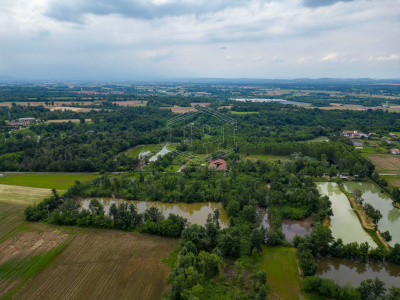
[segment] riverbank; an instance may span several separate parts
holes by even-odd
[[[363,228],[374,240],[378,245],[378,246],[388,252],[389,248],[389,247],[388,243],[384,240],[380,234],[379,230],[375,230],[375,228],[377,228],[376,224],[367,216],[361,204],[356,201],[355,197],[346,191],[342,183],[339,183],[338,185],[340,189],[346,196],[349,201],[352,208],[355,212]]]

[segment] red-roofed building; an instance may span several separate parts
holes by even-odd
[[[227,170],[227,162],[223,159],[217,159],[217,160],[210,162],[209,166],[208,167],[209,169],[214,168],[216,168],[218,170]]]

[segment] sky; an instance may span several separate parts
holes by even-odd
[[[0,0],[0,75],[31,79],[132,80],[150,80],[160,78],[264,78],[271,79],[315,78],[400,78],[400,0],[348,0],[344,1],[328,0]]]

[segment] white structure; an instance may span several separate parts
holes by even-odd
[[[28,117],[26,118],[19,118],[19,122],[30,122],[36,119],[33,117]]]
[[[394,154],[400,154],[400,150],[398,149],[391,149],[391,153]]]

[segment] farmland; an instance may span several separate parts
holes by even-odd
[[[166,257],[178,247],[178,240],[138,234],[98,230],[86,230],[73,236],[66,249],[61,252],[44,271],[37,274],[14,295],[16,299],[40,298],[55,299],[100,299],[160,299],[164,290],[166,277],[171,270],[168,266],[162,263],[162,259]]]
[[[84,173],[10,173],[5,177],[0,177],[0,185],[10,185],[30,187],[50,189],[65,190],[72,186],[77,179],[82,182],[90,180],[94,178],[99,175],[94,174]]]
[[[389,155],[387,155],[372,154],[367,156],[373,163],[375,165],[378,172],[382,173],[399,174],[400,172],[400,157],[393,155],[387,154]]]
[[[49,120],[45,122],[48,123],[58,123],[69,122],[69,121],[73,123],[79,123],[80,121],[80,119],[63,119],[61,120]],[[91,122],[93,120],[89,119],[84,119],[86,123],[87,122]]]
[[[38,203],[51,194],[51,189],[37,188],[19,186],[0,184],[0,202],[20,204],[27,205],[35,203]]]
[[[132,101],[113,101],[112,103],[117,105],[120,106],[128,107],[129,106],[133,107],[136,106],[146,106],[148,101],[130,100]]]
[[[176,106],[172,107],[159,107],[162,109],[167,109],[171,110],[172,113],[179,114],[183,114],[188,112],[192,112],[196,111],[196,109],[191,107],[185,107]]]
[[[24,222],[23,210],[25,209],[26,205],[16,204],[6,203],[0,202],[0,241],[8,234],[13,231],[21,224]]]

